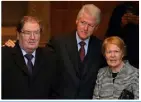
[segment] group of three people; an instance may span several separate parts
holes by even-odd
[[[96,37],[92,35],[97,28],[100,22],[101,10],[93,4],[87,4],[82,7],[77,16],[76,22],[77,30],[71,33],[64,36],[55,36],[51,38],[49,43],[47,44],[45,48],[40,48],[38,47],[42,30],[42,27],[39,20],[34,17],[30,16],[24,16],[17,28],[17,41],[15,45],[13,42],[6,42],[7,46],[13,44],[14,48],[6,47],[6,46],[2,48],[2,99],[93,99],[118,99],[123,89],[127,89],[128,85],[132,87],[132,91],[135,97],[133,98],[138,99],[139,97],[139,88],[138,81],[139,76],[138,69],[130,65],[127,61],[122,61],[125,54],[125,46],[123,41],[118,37],[110,37],[104,40],[103,45],[101,41]],[[32,72],[29,73],[29,62],[33,62]],[[108,66],[102,69],[99,69],[105,65],[105,60],[102,55],[103,54],[106,59]],[[28,54],[32,54],[33,58],[29,60],[25,55]],[[81,59],[81,55],[85,56],[83,60]],[[102,47],[102,54],[101,51],[101,45]],[[79,44],[83,42],[83,45]]]

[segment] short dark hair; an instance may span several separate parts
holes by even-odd
[[[35,22],[39,24],[40,28],[40,32],[42,32],[43,28],[42,27],[41,21],[36,17],[30,16],[24,16],[21,20],[17,26],[17,30],[16,28],[17,32],[19,32],[20,33],[23,27],[26,22]]]

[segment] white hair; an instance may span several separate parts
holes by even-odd
[[[91,16],[96,18],[96,23],[99,24],[101,19],[101,11],[98,7],[93,4],[85,4],[87,5],[83,5],[77,16],[77,20],[78,19],[84,14],[82,13],[86,13],[90,15],[91,15]]]

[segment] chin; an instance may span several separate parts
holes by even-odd
[[[109,64],[110,67],[116,67],[118,65],[116,64]]]
[[[83,40],[87,39],[87,36],[81,36],[82,41]]]
[[[32,49],[36,49],[38,47],[35,45],[30,45],[29,48]]]
[[[118,67],[118,64],[114,64],[114,65],[111,66],[115,68]]]
[[[37,46],[39,44],[35,43],[30,43],[29,46]]]

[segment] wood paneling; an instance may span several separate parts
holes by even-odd
[[[26,1],[21,1],[23,2],[17,1],[2,1],[2,26],[16,26],[22,17],[27,14],[27,13],[28,7],[27,9],[28,5],[28,2]]]

